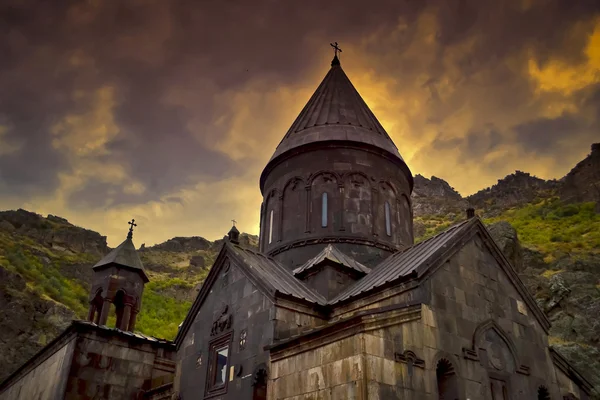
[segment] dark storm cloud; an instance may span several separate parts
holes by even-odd
[[[483,2],[479,0],[441,1],[316,1],[145,1],[5,1],[0,5],[0,118],[9,128],[6,139],[22,144],[16,152],[0,155],[0,184],[18,194],[50,191],[58,187],[58,174],[73,168],[64,152],[52,146],[52,127],[68,114],[84,113],[90,105],[73,97],[75,91],[91,92],[106,86],[115,88],[114,118],[120,132],[107,143],[108,154],[101,155],[103,162],[122,164],[132,180],[141,181],[147,189],[142,199],[151,201],[202,178],[206,182],[240,172],[245,166],[204,145],[197,135],[222,136],[229,120],[219,127],[213,122],[219,110],[212,99],[221,93],[240,87],[252,79],[267,78],[274,88],[296,83],[307,75],[325,50],[314,46],[336,40],[342,43],[365,43],[365,55],[389,61],[376,66],[381,74],[415,76],[422,72],[423,66],[402,54],[416,38],[416,20],[428,9],[436,13],[439,26],[435,34],[436,60],[426,67],[430,78],[430,122],[438,123],[450,116],[464,99],[442,100],[438,93],[439,80],[446,68],[443,62],[454,45],[470,37],[478,38],[470,49],[456,57],[461,74],[453,84],[463,84],[483,70],[489,70],[484,79],[507,84],[497,103],[511,105],[513,95],[524,99],[533,94],[524,76],[518,76],[501,62],[511,54],[524,59],[530,50],[543,62],[551,57],[580,63],[592,17],[599,7],[597,0],[535,2],[526,10],[516,1]],[[549,152],[552,147],[535,146],[546,128],[554,138],[569,134],[568,122],[536,120],[516,126],[517,138],[526,148]],[[114,203],[134,203],[142,198],[125,194],[109,182],[92,181],[71,196],[71,203],[81,202],[99,208],[115,189]],[[453,145],[465,156],[481,155],[499,145],[499,132],[478,129],[452,144],[441,137],[436,145]],[[193,98],[170,102],[165,99],[182,95],[178,91],[168,95],[174,87],[196,87],[201,87]],[[191,121],[206,128],[206,133],[190,132]],[[565,35],[577,24],[581,25],[579,34]],[[396,35],[401,19],[407,27]],[[378,40],[371,41],[366,39],[375,33]],[[198,84],[207,79],[211,85]]]
[[[588,144],[595,140],[594,136],[596,132],[583,124],[578,118],[572,115],[566,114],[556,118],[539,118],[514,126],[513,129],[517,136],[517,140],[523,147],[525,151],[538,154],[559,154],[561,148],[566,140],[575,141]]]
[[[464,137],[458,138],[446,139],[440,136],[433,140],[432,145],[433,149],[438,150],[442,150],[447,149],[462,154],[466,154],[475,159],[482,159],[488,153],[496,149],[503,142],[503,138],[499,131],[492,125],[491,125],[479,131],[472,131],[467,133]]]

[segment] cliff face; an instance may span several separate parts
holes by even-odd
[[[595,202],[600,204],[600,143],[596,143],[591,146],[591,153],[583,160],[576,165],[563,179],[564,182],[560,190],[560,196],[563,201],[570,202]]]
[[[487,215],[497,215],[503,211],[511,207],[518,206],[533,202],[540,199],[547,198],[555,194],[561,183],[554,180],[548,181],[532,176],[528,173],[518,171],[507,176],[491,187],[482,190],[472,195],[467,197],[468,202],[476,209],[480,209]]]
[[[421,175],[414,176],[414,186],[412,196],[414,216],[437,215],[453,213],[462,213],[468,206],[467,201],[444,180],[433,176],[429,180]]]
[[[29,237],[47,246],[58,250],[79,253],[83,252],[96,255],[102,255],[107,253],[108,249],[106,240],[106,236],[102,236],[96,232],[71,225],[66,219],[50,215],[46,218],[34,213],[20,209],[15,211],[8,211],[0,212],[0,229],[20,235]]]

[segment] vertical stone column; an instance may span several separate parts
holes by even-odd
[[[132,307],[132,304],[128,303],[125,303],[122,316],[121,319],[121,323],[118,329],[120,329],[124,331],[128,331],[130,323]]]
[[[98,324],[101,325],[106,325],[110,309],[112,302],[109,298],[105,298],[104,301],[102,308],[101,315]]]
[[[87,320],[91,322],[94,322],[94,314],[96,310],[95,304],[92,302],[90,305]]]
[[[305,187],[306,197],[305,214],[306,218],[305,233],[310,233],[311,209],[311,187],[312,186],[308,185]]]
[[[139,310],[133,309],[131,313],[128,330],[131,332],[133,332],[135,328],[137,315]]]
[[[374,236],[378,236],[377,229],[378,218],[379,210],[379,193],[376,187],[371,187],[372,193],[372,197],[371,195],[372,203],[372,233]]]
[[[338,185],[339,193],[339,198],[340,214],[339,212],[340,218],[340,226],[339,230],[341,231],[345,231],[345,188],[343,183],[339,183]]]
[[[259,231],[259,251],[264,252],[264,247],[265,237],[264,239],[265,232],[263,224],[264,224],[265,218],[264,214],[265,212],[265,204],[264,200],[261,204],[260,214]]]

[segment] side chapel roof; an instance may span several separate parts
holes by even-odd
[[[372,270],[357,261],[346,255],[335,247],[329,244],[316,256],[309,260],[304,264],[293,271],[293,275],[298,275],[312,268],[325,260],[329,260],[340,265],[364,274],[368,273]]]
[[[235,244],[229,244],[229,248],[233,253],[241,261],[255,273],[260,282],[266,286],[269,292],[273,295],[278,292],[287,295],[316,304],[322,305],[326,304],[326,298],[310,289],[299,280],[294,277],[290,271],[274,259],[263,254],[240,246]]]
[[[101,259],[100,261],[93,266],[94,270],[106,267],[112,264],[139,272],[147,283],[149,280],[137,251],[132,241],[132,238],[128,236],[127,239]]]

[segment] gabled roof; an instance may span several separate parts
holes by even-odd
[[[342,266],[364,274],[370,273],[371,269],[356,261],[339,250],[335,247],[329,244],[316,256],[309,260],[303,265],[297,268],[293,272],[294,275],[298,275],[314,267],[324,261],[329,260]]]
[[[474,217],[454,225],[445,231],[422,242],[418,243],[403,251],[393,254],[373,269],[370,273],[330,301],[331,305],[348,300],[363,293],[370,292],[391,282],[406,279],[419,279],[426,275],[448,258],[460,250],[467,240],[475,235],[479,234],[496,260],[543,328],[547,332],[550,327],[549,321],[531,294],[524,285],[513,268],[478,217]]]
[[[95,270],[115,264],[118,266],[137,271],[142,275],[146,282],[150,281],[144,269],[142,262],[130,237],[129,237],[117,247],[110,252],[97,263],[93,267]]]
[[[324,297],[308,288],[299,280],[294,277],[291,272],[271,257],[242,247],[229,241],[225,241],[206,279],[180,328],[174,341],[179,348],[188,330],[219,275],[221,270],[228,259],[244,273],[252,283],[268,297],[273,299],[279,295],[284,295],[310,305],[317,306],[323,306],[327,303]]]
[[[271,295],[279,293],[312,303],[322,305],[326,304],[326,299],[319,294],[313,291],[292,275],[290,271],[274,259],[263,254],[229,243],[227,247],[229,248],[234,256],[244,264],[239,266],[248,268],[260,281]]]
[[[363,143],[377,147],[402,160],[397,148],[387,133],[348,78],[336,57],[332,63],[331,68],[308,102],[295,120],[278,146],[269,163],[287,151],[310,143],[328,141],[350,141]]]
[[[445,231],[439,234],[392,255],[383,261],[373,269],[371,273],[343,292],[335,298],[331,300],[331,304],[346,300],[362,293],[370,291],[387,283],[403,277],[408,276],[413,273],[432,257],[435,253],[443,250],[451,244],[454,237],[461,232],[461,229],[470,223],[472,224],[475,219],[464,221],[451,227]]]

